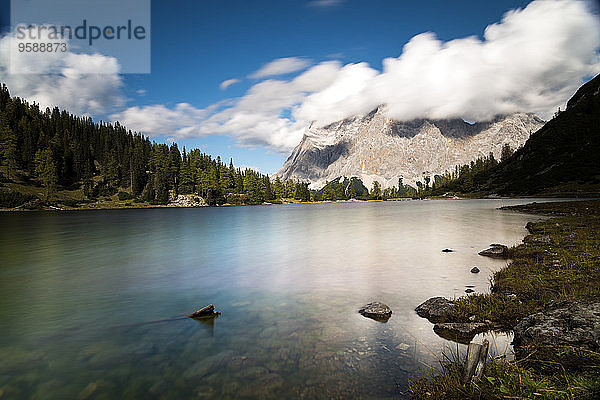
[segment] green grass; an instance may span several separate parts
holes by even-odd
[[[500,329],[510,330],[525,316],[541,311],[547,303],[553,300],[574,300],[586,302],[600,302],[600,200],[534,204],[506,208],[514,211],[552,215],[549,219],[529,225],[533,233],[525,238],[525,243],[509,250],[511,261],[507,266],[493,275],[491,294],[477,294],[459,298],[455,302],[456,308],[451,319],[458,321],[490,321]],[[552,347],[540,343],[517,351],[518,362],[494,362],[487,367],[484,380],[476,385],[462,386],[461,381],[462,366],[460,360],[447,358],[440,362],[440,368],[428,378],[411,383],[412,398],[420,399],[600,399],[600,353],[573,347]]]
[[[487,366],[483,378],[479,382],[468,385],[462,385],[462,363],[458,360],[445,360],[440,362],[439,370],[431,372],[430,376],[410,383],[409,387],[413,398],[418,400],[425,399],[515,399],[572,400],[597,399],[600,394],[600,375],[593,372],[572,372],[564,370],[560,373],[549,375],[541,373],[518,362],[496,361]]]

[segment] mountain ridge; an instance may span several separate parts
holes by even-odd
[[[301,140],[276,175],[282,179],[292,178],[310,182],[312,188],[319,188],[329,181],[341,176],[360,178],[368,188],[376,180],[384,187],[396,185],[400,177],[408,184],[414,185],[425,177],[453,170],[456,165],[462,165],[492,152],[499,159],[503,145],[508,144],[514,149],[523,145],[531,133],[540,128],[544,124],[540,118],[530,113],[516,113],[504,116],[498,116],[488,121],[469,123],[461,119],[416,119],[408,121],[400,121],[387,117],[386,106],[380,106],[369,113],[344,119],[322,127],[309,126]]]

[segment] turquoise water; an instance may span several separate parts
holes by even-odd
[[[482,293],[488,290],[490,273],[506,263],[478,256],[477,252],[493,242],[517,244],[526,233],[524,224],[535,217],[495,209],[502,205],[527,203],[526,199],[429,201],[287,205],[186,209],[162,209],[0,214],[0,399],[73,399],[302,398],[403,398],[409,379],[425,374],[443,350],[457,346],[434,335],[431,324],[415,315],[414,307],[431,296],[462,296],[467,285]],[[359,316],[357,309],[371,301],[381,301],[392,307],[393,316],[386,324]],[[211,323],[177,318],[213,302],[223,314]],[[499,337],[493,346],[496,353],[505,353],[510,338]],[[469,272],[475,264],[483,271],[477,275]],[[446,247],[457,250],[453,253],[441,253]]]

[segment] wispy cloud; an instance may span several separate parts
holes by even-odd
[[[266,64],[249,76],[250,78],[259,79],[274,76],[282,75],[299,71],[308,67],[311,63],[310,61],[304,58],[296,57],[288,57],[276,59]]]
[[[342,4],[344,0],[312,0],[307,3],[307,4],[312,7],[325,8],[333,7]]]
[[[221,90],[225,90],[230,87],[230,86],[240,82],[240,79],[235,79],[229,79],[222,82],[221,82],[219,86]]]
[[[483,39],[469,37],[443,42],[432,33],[423,33],[412,38],[404,47],[400,57],[383,59],[383,71],[372,68],[368,63],[342,64],[335,61],[322,62],[309,68],[291,79],[267,79],[252,86],[242,97],[201,110],[184,103],[170,109],[161,105],[131,108],[113,116],[129,127],[153,135],[163,134],[181,138],[214,135],[231,135],[239,145],[248,146],[260,145],[282,153],[289,152],[301,139],[306,126],[313,121],[321,125],[354,115],[367,112],[381,104],[387,104],[390,116],[402,120],[418,118],[461,118],[472,121],[483,120],[501,114],[519,111],[538,113],[541,117],[548,117],[572,95],[584,78],[600,73],[600,22],[583,1],[571,0],[538,0],[531,2],[526,8],[507,12],[501,22],[486,27]],[[308,64],[279,59],[266,65],[253,75],[263,78],[304,69]]]

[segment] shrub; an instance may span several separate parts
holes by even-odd
[[[36,196],[29,194],[24,194],[17,192],[9,190],[0,190],[0,207],[11,208],[19,206],[24,204],[36,198]]]
[[[126,200],[130,200],[134,198],[134,196],[127,192],[121,191],[119,191],[118,194],[118,199],[122,201]]]

